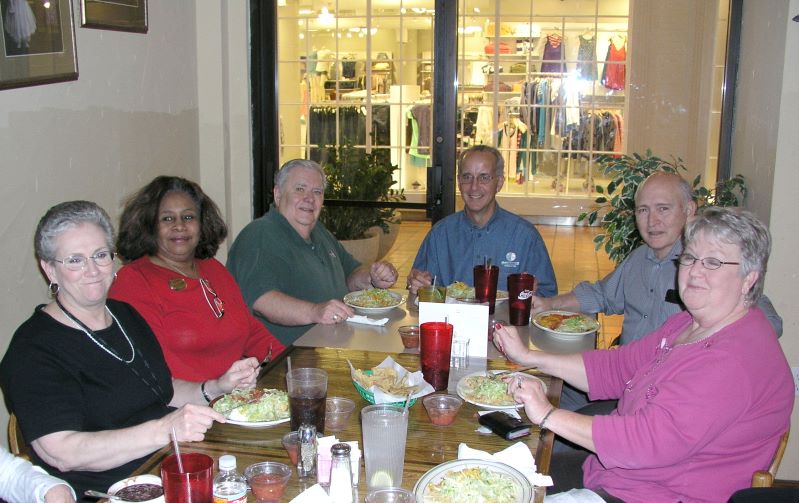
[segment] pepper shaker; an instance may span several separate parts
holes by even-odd
[[[315,474],[317,451],[317,447],[316,426],[307,424],[301,424],[298,430],[299,444],[299,451],[297,471],[300,478],[310,477]]]

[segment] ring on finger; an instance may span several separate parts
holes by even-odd
[[[332,317],[334,321],[338,321],[338,317],[339,319],[338,315],[334,314],[333,315]]]

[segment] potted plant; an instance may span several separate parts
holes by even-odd
[[[326,199],[362,201],[396,201],[405,200],[404,191],[391,188],[395,183],[392,175],[399,167],[390,163],[390,151],[386,149],[375,149],[370,153],[347,144],[336,148],[330,148],[328,159],[324,167],[328,184],[325,195]],[[361,243],[354,242],[372,238],[375,244],[367,244],[367,248],[374,248],[374,252],[369,251],[364,255],[355,257],[361,262],[370,262],[378,259],[382,241],[386,238],[395,238],[398,231],[399,214],[391,208],[382,208],[343,206],[324,206],[320,217],[323,224],[352,253],[351,248],[358,248]],[[384,249],[390,248],[390,244],[386,242]]]
[[[581,213],[578,217],[578,221],[587,220],[591,225],[601,216],[601,224],[605,232],[593,238],[597,250],[603,247],[610,259],[620,264],[632,251],[643,243],[635,222],[635,204],[634,197],[640,183],[654,172],[660,171],[678,174],[682,171],[688,171],[680,157],[669,162],[653,155],[648,149],[643,157],[637,153],[630,155],[606,155],[598,158],[603,173],[611,178],[606,189],[599,185],[594,188],[601,195],[595,201],[596,205],[592,211]],[[746,196],[747,189],[743,175],[739,175],[727,180],[719,181],[712,190],[701,185],[701,175],[696,176],[692,182],[693,196],[699,208],[712,205],[723,206],[738,206]]]

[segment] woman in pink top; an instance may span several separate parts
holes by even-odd
[[[770,323],[755,304],[762,292],[771,239],[767,228],[750,213],[734,208],[708,208],[686,226],[684,251],[677,260],[679,293],[687,311],[671,316],[662,327],[638,341],[615,349],[560,356],[531,350],[522,344],[514,328],[499,328],[493,340],[510,359],[561,378],[597,399],[619,399],[618,408],[607,416],[586,416],[551,406],[538,381],[516,378],[508,386],[531,420],[593,453],[583,455],[582,480],[570,481],[568,475],[559,475],[559,455],[553,456],[554,493],[582,486],[594,490],[609,501],[642,502],[726,502],[734,491],[750,486],[753,471],[767,468],[782,435],[789,427],[794,394],[790,370]],[[563,456],[574,460],[574,453]]]

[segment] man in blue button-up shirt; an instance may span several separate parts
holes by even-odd
[[[557,295],[557,286],[551,262],[544,242],[532,223],[499,207],[496,201],[496,195],[504,184],[504,161],[500,152],[495,148],[485,145],[479,145],[462,152],[458,165],[458,183],[465,206],[463,211],[451,215],[437,223],[426,236],[418,252],[408,279],[408,286],[414,296],[419,287],[431,284],[435,275],[437,284],[446,285],[459,280],[473,286],[473,266],[484,263],[487,257],[499,268],[498,289],[507,291],[507,275],[514,273],[528,272],[536,277],[538,295],[546,297]]]

